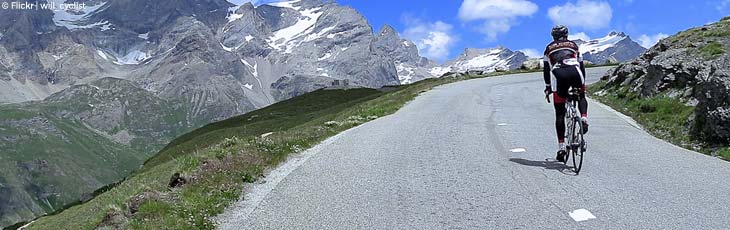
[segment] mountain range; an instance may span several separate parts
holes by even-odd
[[[440,65],[419,55],[416,44],[401,37],[393,27],[385,25],[376,34],[364,17],[355,10],[332,1],[300,0],[255,6],[250,3],[235,5],[223,0],[85,0],[86,8],[82,10],[52,11],[2,10],[0,25],[0,105],[0,177],[0,227],[57,210],[72,202],[88,199],[94,190],[122,179],[174,138],[200,126],[264,107],[276,102],[329,86],[335,80],[347,79],[352,86],[373,88],[409,83],[455,71],[517,69],[529,58],[520,52],[501,47],[489,49],[467,49],[456,59]],[[595,58],[617,57],[629,45],[595,51]],[[66,0],[47,0],[59,4]],[[46,0],[31,0],[33,4]]]
[[[627,35],[622,32],[610,32],[607,36],[589,41],[584,41],[580,39],[574,40],[579,46],[580,51],[584,59],[595,64],[618,63],[625,62],[635,58],[644,53],[647,49],[643,47],[633,40]]]

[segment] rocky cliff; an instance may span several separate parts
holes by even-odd
[[[620,65],[608,73],[604,78],[608,81],[604,89],[608,92],[622,91],[644,98],[660,95],[679,99],[687,105],[694,107],[694,112],[687,122],[687,128],[692,139],[712,145],[727,146],[730,142],[730,63],[730,20],[726,19],[721,21],[681,32],[668,38],[664,39],[637,58],[629,62]]]

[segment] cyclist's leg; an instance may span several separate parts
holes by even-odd
[[[553,98],[554,106],[556,117],[556,125],[555,123],[558,139],[559,145],[562,150],[563,146],[565,133],[565,117],[566,111],[565,104],[566,102],[565,97],[571,84],[566,84],[566,68],[557,68],[552,70],[554,78],[554,91]]]
[[[554,93],[554,105],[556,120],[555,124],[556,130],[559,146],[562,149],[564,141],[565,135],[565,117],[566,111],[565,104],[565,100],[558,95]]]
[[[585,77],[582,72],[578,66],[576,66],[575,71],[571,79],[571,84],[572,82],[573,87],[581,89],[581,93],[580,98],[578,105],[579,110],[581,114],[581,117],[587,117],[587,112],[588,106],[586,98],[586,92]]]
[[[587,113],[588,105],[586,97],[586,92],[585,77],[583,73],[580,68],[576,65],[574,77],[572,81],[573,87],[581,88],[581,91],[578,103],[578,108],[581,114],[582,128],[584,134],[588,132],[588,122]]]
[[[554,93],[554,105],[556,120],[555,124],[558,141],[558,150],[555,158],[557,161],[564,162],[566,161],[566,155],[567,155],[565,143],[565,130],[566,132],[565,119],[566,110],[565,103],[565,99],[561,97],[556,93]]]

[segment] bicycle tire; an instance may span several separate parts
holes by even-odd
[[[585,145],[583,127],[580,120],[576,119],[574,123],[574,128],[577,128],[577,132],[573,132],[575,140],[578,144],[572,147],[573,161],[574,171],[577,175],[581,171],[583,162],[584,154],[585,152],[583,146]]]

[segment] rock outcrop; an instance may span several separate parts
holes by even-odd
[[[608,73],[604,78],[608,82],[605,89],[625,89],[641,97],[649,97],[657,95],[664,95],[680,99],[688,105],[695,106],[694,115],[688,122],[689,133],[693,139],[705,142],[711,145],[725,145],[730,144],[730,52],[730,20],[724,20],[719,22],[691,29],[662,40],[639,57],[629,62],[619,65]]]

